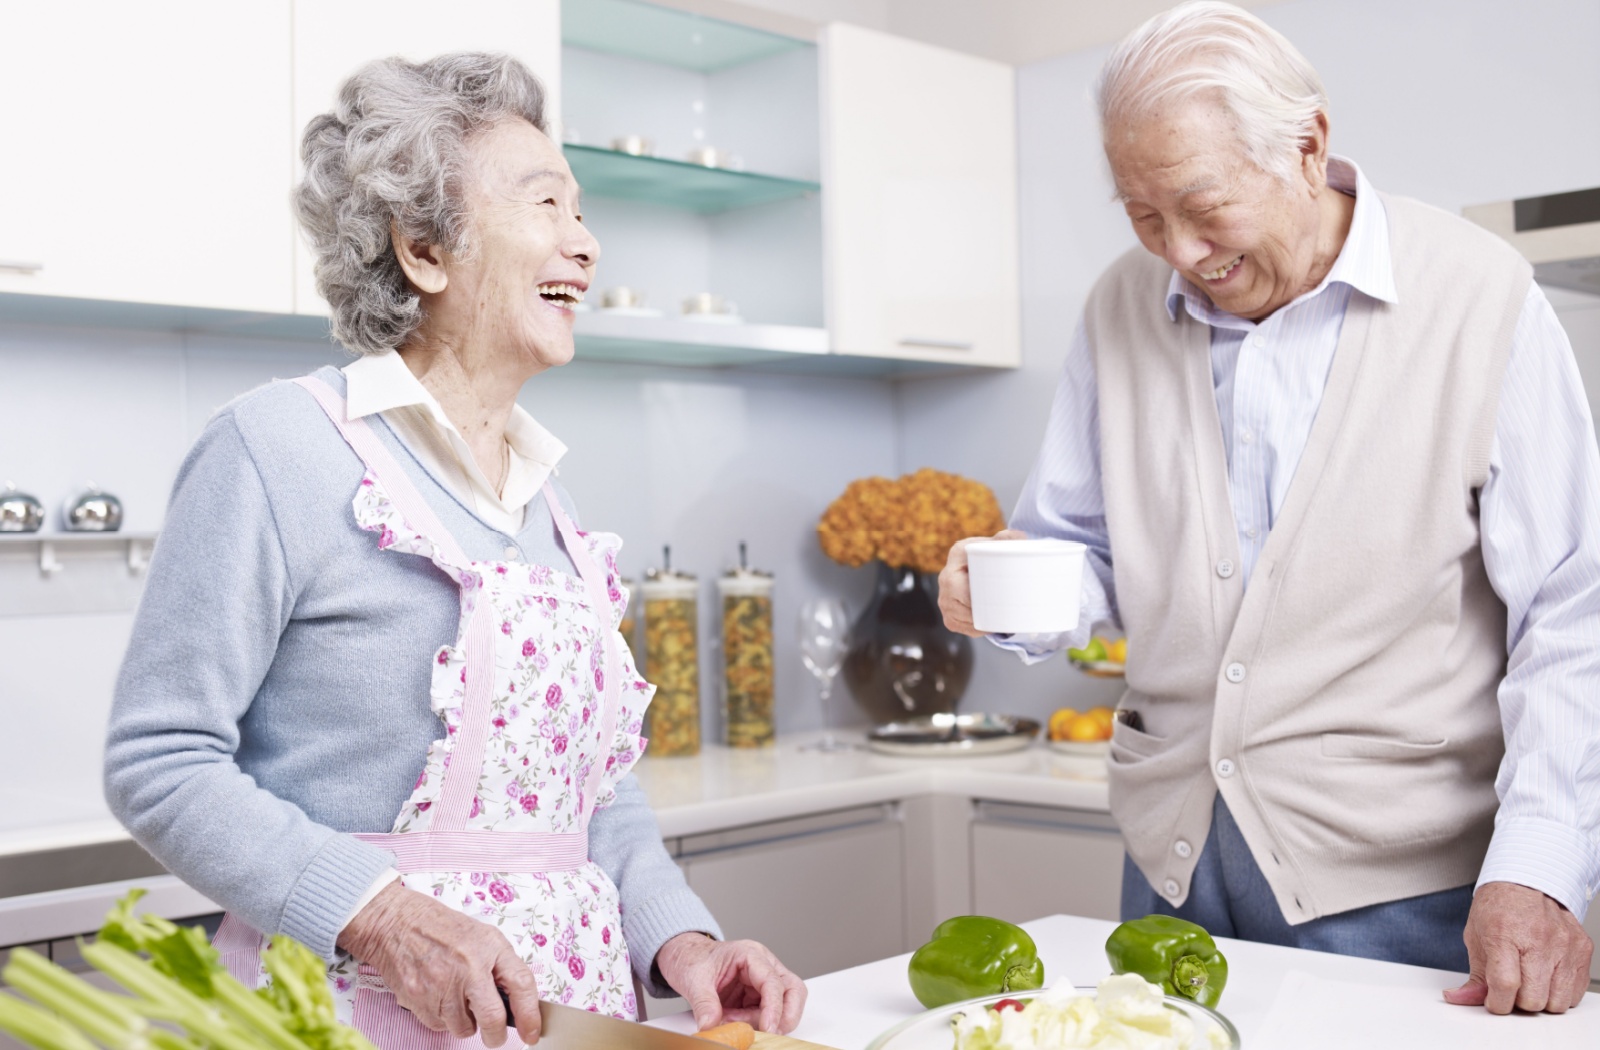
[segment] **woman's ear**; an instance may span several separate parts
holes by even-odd
[[[422,294],[436,294],[443,291],[448,283],[448,276],[443,263],[443,252],[435,245],[405,236],[395,224],[391,221],[391,241],[393,249],[401,267],[411,284]]]

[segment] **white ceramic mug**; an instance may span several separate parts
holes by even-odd
[[[986,540],[969,543],[965,548],[968,559],[972,617],[975,628],[986,633],[1056,633],[1074,629],[1079,622],[1080,591],[1086,548],[1082,543],[1056,539],[1021,539],[1017,540]]]

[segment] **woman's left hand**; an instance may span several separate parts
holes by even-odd
[[[747,940],[722,942],[700,933],[683,933],[666,942],[656,956],[656,964],[666,982],[689,1002],[698,1028],[704,1030],[726,1022],[744,1021],[763,1031],[786,1034],[798,1026],[807,996],[807,987],[762,944]]]

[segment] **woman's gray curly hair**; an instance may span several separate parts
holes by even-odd
[[[507,118],[521,118],[545,132],[545,92],[539,80],[518,60],[502,54],[463,52],[443,55],[421,64],[391,57],[366,64],[340,86],[334,110],[311,119],[300,144],[305,174],[293,197],[296,214],[316,254],[314,267],[317,289],[331,305],[333,336],[351,351],[371,355],[400,347],[423,321],[422,306],[393,253],[391,230],[459,255],[472,252],[464,193],[468,136]]]

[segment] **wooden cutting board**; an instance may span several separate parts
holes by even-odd
[[[754,1039],[752,1050],[834,1050],[822,1045],[785,1036],[761,1032],[757,1032]]]

